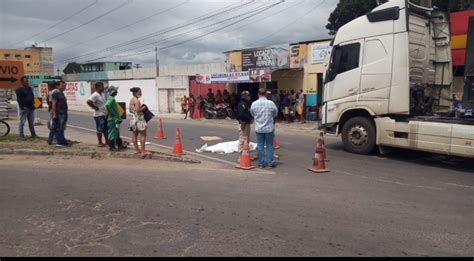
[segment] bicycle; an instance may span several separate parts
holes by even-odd
[[[0,137],[2,137],[7,136],[10,132],[10,128],[9,124],[5,121],[4,120],[0,120]]]

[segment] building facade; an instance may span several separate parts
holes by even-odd
[[[92,63],[80,64],[81,70],[81,72],[91,72],[110,71],[128,70],[132,69],[132,63],[130,62],[94,62],[96,63]]]
[[[53,76],[54,74],[53,52],[52,48],[46,47],[39,47],[33,46],[23,49],[25,50],[13,49],[0,49],[0,59],[2,60],[19,61],[23,62],[25,74],[28,75],[38,75]]]

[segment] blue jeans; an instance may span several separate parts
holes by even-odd
[[[51,129],[51,126],[50,125],[53,118],[53,114],[54,113],[50,112],[50,116],[48,124],[50,126],[48,126],[50,130],[50,132],[48,138],[48,143],[51,144],[52,144],[52,143],[54,139],[55,137],[56,139],[56,130]]]
[[[66,114],[58,114],[58,123],[56,129],[56,133],[57,143],[60,145],[65,145],[67,142],[65,138],[65,131],[67,124],[68,119],[68,115]]]
[[[256,133],[257,137],[258,150],[259,166],[263,166],[265,164],[264,155],[264,146],[266,146],[266,152],[267,162],[269,166],[273,165],[274,153],[273,141],[274,139],[274,131],[270,133]]]
[[[28,109],[29,108],[24,108],[24,110],[21,110],[20,115],[19,130],[19,134],[20,136],[24,136],[24,126],[27,119],[28,121],[29,129],[32,136],[36,136],[35,130],[34,127],[34,110]]]

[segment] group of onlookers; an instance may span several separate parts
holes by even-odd
[[[274,89],[267,97],[272,100],[277,106],[278,110],[278,118],[285,121],[289,123],[293,122],[296,120],[302,123],[306,123],[304,112],[305,110],[305,97],[302,90],[296,92],[293,90],[290,91],[286,90],[282,90],[278,93]]]
[[[120,137],[120,126],[122,120],[118,105],[115,98],[118,93],[118,87],[109,86],[105,95],[105,88],[102,82],[95,83],[95,92],[88,98],[87,103],[94,111],[93,116],[95,121],[98,145],[105,148],[108,144],[110,151],[117,151],[127,148]],[[65,132],[68,120],[68,105],[67,98],[64,93],[66,86],[65,82],[61,81],[56,81],[48,86],[49,92],[46,99],[50,116],[48,124],[49,133],[47,143],[58,147],[71,146],[71,142],[65,138]],[[144,116],[148,109],[146,105],[140,103],[140,99],[142,95],[142,91],[139,87],[135,87],[129,90],[132,92],[132,97],[129,103],[129,113],[130,117],[129,128],[132,134],[132,142],[137,153],[144,157],[152,154],[145,150],[147,123]],[[34,123],[34,113],[35,109],[33,89],[29,85],[29,80],[25,77],[21,77],[22,87],[16,88],[16,94],[19,111],[19,133],[20,137],[25,137],[24,132],[24,126],[27,120],[32,138],[37,138]]]

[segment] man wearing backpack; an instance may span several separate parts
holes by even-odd
[[[242,150],[244,142],[244,141],[243,137],[246,136],[250,137],[251,124],[253,120],[253,118],[250,112],[250,98],[251,100],[250,94],[248,91],[244,91],[241,95],[241,100],[237,107],[237,113],[236,117],[239,122],[240,126],[239,145],[239,153],[242,154]],[[240,156],[239,158],[239,163],[240,161]]]

